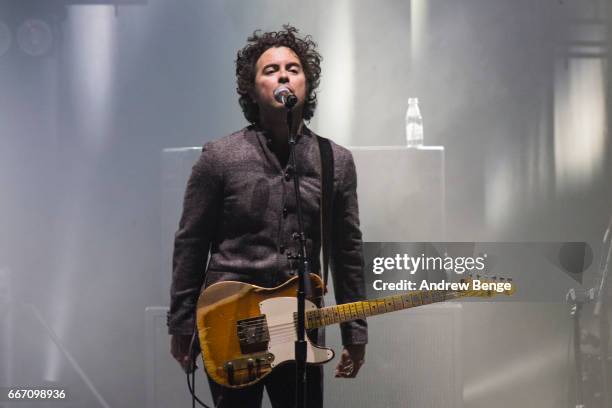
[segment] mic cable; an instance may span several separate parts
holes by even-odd
[[[195,353],[195,348],[194,346],[197,332],[194,328],[194,330],[190,344],[188,353],[190,357],[190,365],[188,370],[186,370],[187,383],[190,393],[192,396],[192,408],[196,408],[196,400],[203,408],[212,408],[207,405],[198,398],[195,392],[195,372],[197,368],[195,361],[196,356]]]

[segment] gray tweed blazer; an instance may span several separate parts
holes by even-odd
[[[292,168],[289,164],[284,169],[270,147],[265,133],[251,126],[232,134],[204,145],[201,156],[194,166],[186,187],[183,212],[175,238],[170,308],[168,315],[169,334],[193,334],[195,305],[202,286],[225,280],[235,280],[267,287],[276,287],[297,273],[297,262],[288,258],[299,252],[299,243],[291,237],[298,229]],[[365,299],[365,288],[363,270],[362,239],[359,224],[355,165],[350,151],[331,141],[334,158],[334,185],[330,263],[337,304]],[[296,146],[297,167],[300,175],[303,217],[312,272],[320,271],[320,200],[321,192],[320,157],[316,135],[304,126]],[[343,344],[367,344],[367,324],[363,319],[340,325]]]

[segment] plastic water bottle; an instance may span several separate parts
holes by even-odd
[[[405,118],[406,128],[406,140],[408,148],[409,147],[423,146],[423,119],[421,115],[418,103],[418,98],[414,97],[408,98],[408,107]]]

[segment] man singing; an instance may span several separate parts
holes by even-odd
[[[285,24],[282,31],[262,33],[256,30],[238,53],[236,63],[237,90],[241,107],[250,126],[223,138],[205,144],[200,158],[194,166],[186,188],[183,212],[175,239],[170,309],[168,319],[172,355],[186,371],[190,365],[189,346],[194,331],[195,307],[201,288],[220,281],[239,281],[265,287],[276,287],[297,274],[299,242],[292,238],[298,227],[293,179],[295,171],[299,172],[306,245],[312,272],[320,273],[319,253],[321,248],[321,158],[316,135],[303,123],[313,117],[316,105],[316,90],[319,83],[321,58],[310,36],[300,37],[294,27]],[[363,300],[365,294],[361,233],[359,227],[355,168],[351,152],[331,141],[333,157],[333,202],[331,214],[330,260],[337,304]],[[279,365],[259,383],[242,389],[229,389],[208,379],[216,407],[260,407],[264,385],[274,408],[293,407],[295,398],[295,363]],[[364,361],[368,327],[363,319],[341,324],[343,348],[336,370],[336,377],[355,377]],[[285,106],[275,99],[274,92],[282,86],[298,98],[293,111],[293,127],[297,132],[295,151],[297,170],[289,164],[288,130]],[[323,407],[322,366],[309,366],[307,370],[307,407]]]

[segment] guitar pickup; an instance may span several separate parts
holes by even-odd
[[[266,316],[264,315],[254,317],[237,321],[237,332],[240,348],[242,354],[248,354],[260,352],[268,349],[269,337]]]

